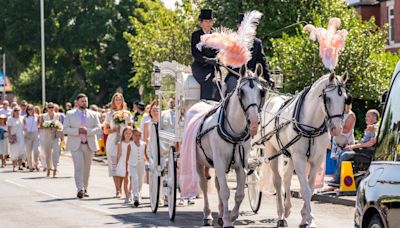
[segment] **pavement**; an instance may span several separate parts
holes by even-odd
[[[317,189],[316,188],[312,197],[312,201],[317,201],[323,203],[328,203],[346,206],[355,206],[356,198],[355,193],[344,194],[339,192],[339,189],[330,186],[326,184],[326,182],[332,180],[333,176],[328,175],[324,177],[324,187]],[[296,175],[293,175],[291,185],[291,189],[292,197],[296,198],[301,199],[300,184]],[[97,156],[93,157],[94,161],[102,163],[107,164],[107,160],[106,156]],[[235,177],[232,172],[232,178],[227,179],[234,181]]]

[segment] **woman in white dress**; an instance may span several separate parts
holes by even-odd
[[[4,168],[6,165],[7,145],[7,116],[3,114],[1,114],[0,117],[0,152],[1,168]]]
[[[157,123],[159,120],[159,111],[158,102],[157,100],[153,100],[150,105],[149,114],[150,120],[144,123],[142,139],[142,141],[144,141],[146,145],[150,145],[147,143],[149,142],[150,134],[150,128],[153,123]],[[145,183],[149,183],[149,179],[148,181],[149,175],[149,170],[146,169]],[[151,154],[150,146],[145,149],[148,151],[148,155],[151,156]]]
[[[116,174],[118,142],[120,141],[122,133],[123,128],[128,125],[132,125],[131,115],[126,109],[126,104],[124,98],[122,94],[117,92],[113,96],[111,102],[111,110],[106,115],[104,123],[104,133],[108,135],[106,143],[106,149],[109,171],[109,176],[113,177],[116,193],[116,198],[120,198],[121,193],[122,183],[119,182],[119,178]],[[123,122],[116,123],[115,120],[116,114],[124,113],[126,118]]]
[[[38,128],[39,116],[34,113],[34,109],[33,105],[28,105],[26,111],[26,115],[24,118],[25,141],[25,150],[27,158],[29,168],[31,172],[35,170],[39,171],[38,165],[39,155],[39,145]]]
[[[53,177],[56,177],[57,171],[61,150],[61,145],[60,147],[61,142],[60,138],[62,137],[62,129],[58,129],[46,127],[45,128],[44,124],[49,121],[56,121],[60,122],[59,114],[54,111],[55,105],[50,102],[47,106],[47,113],[43,114],[40,119],[40,126],[43,130],[43,139],[41,139],[41,147],[45,155],[46,161],[47,173],[47,177],[49,177],[53,166]]]
[[[20,107],[16,106],[13,109],[12,115],[9,118],[7,122],[9,136],[8,138],[9,144],[8,142],[10,157],[11,158],[13,165],[13,172],[16,172],[16,168],[18,164],[18,170],[22,170],[22,158],[23,160],[25,154],[24,147],[23,121],[22,117],[20,115]]]

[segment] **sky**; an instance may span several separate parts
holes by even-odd
[[[175,2],[179,1],[180,2],[182,1],[180,0],[162,0],[162,1],[167,8],[174,10],[175,8]]]

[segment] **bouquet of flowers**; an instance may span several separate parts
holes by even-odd
[[[118,111],[113,113],[113,120],[116,125],[125,125],[126,121],[129,117],[129,115],[127,111]]]
[[[122,111],[117,111],[113,113],[112,118],[113,116],[113,120],[116,126],[124,126],[129,117],[129,113],[127,111],[121,110]],[[121,134],[122,128],[117,132],[115,140],[115,144],[119,144],[118,143],[121,139]]]
[[[56,120],[51,120],[49,121],[44,121],[42,125],[45,128],[60,130],[61,130],[63,126],[60,121]]]

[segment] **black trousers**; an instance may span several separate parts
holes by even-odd
[[[215,76],[214,70],[214,66],[205,65],[201,63],[195,61],[192,65],[192,73],[197,82],[200,84],[201,95],[200,96],[201,99],[217,101],[220,101],[221,98],[216,84],[213,80]]]

